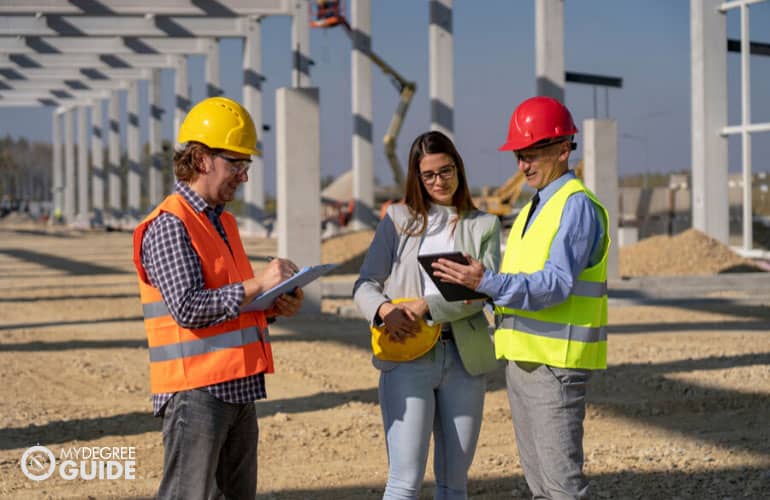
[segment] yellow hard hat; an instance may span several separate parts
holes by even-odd
[[[257,135],[254,123],[251,117],[244,107],[229,98],[219,96],[207,98],[199,102],[189,111],[180,127],[177,142],[182,143],[193,141],[199,142],[213,149],[223,149],[245,154],[260,155],[261,151],[257,147]]]
[[[409,337],[402,343],[391,340],[390,336],[385,331],[385,327],[371,327],[371,342],[373,354],[379,359],[387,361],[411,361],[427,353],[436,343],[439,337],[441,328],[440,324],[429,325],[422,319],[420,319],[420,330],[415,336]],[[392,301],[394,304],[416,300],[412,298],[400,298]]]

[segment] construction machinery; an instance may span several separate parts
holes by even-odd
[[[496,215],[499,217],[509,216],[512,212],[513,207],[521,192],[525,180],[525,176],[521,171],[517,170],[506,182],[490,193],[488,187],[483,188],[481,196],[474,198],[474,202],[479,209]]]
[[[403,192],[404,184],[404,174],[396,153],[397,140],[406,114],[416,89],[416,83],[407,80],[369,48],[363,53],[386,74],[399,92],[399,102],[383,139],[385,153],[394,176],[395,184],[399,187],[399,192]],[[354,39],[351,27],[344,16],[339,1],[329,1],[319,0],[310,4],[314,10],[310,24],[314,28],[331,28],[339,25],[343,27],[350,38]]]
[[[505,183],[490,193],[488,187],[484,187],[480,196],[474,197],[473,201],[478,208],[482,210],[496,215],[502,218],[511,215],[517,200],[521,193],[525,180],[525,175],[518,169],[512,176],[507,179]],[[582,179],[583,169],[583,162],[582,158],[573,169],[577,177]]]

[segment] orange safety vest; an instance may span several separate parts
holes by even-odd
[[[133,257],[139,280],[140,293],[149,348],[151,393],[161,393],[182,391],[246,377],[261,372],[273,373],[274,367],[265,314],[261,312],[242,313],[237,318],[208,327],[191,329],[181,327],[172,318],[159,290],[150,283],[141,262],[141,246],[144,233],[151,222],[164,211],[179,217],[184,224],[200,260],[205,289],[213,289],[252,278],[254,274],[243,247],[234,217],[228,212],[222,212],[221,221],[232,249],[232,253],[204,212],[196,212],[184,199],[182,195],[176,193],[169,196],[138,225],[133,234]]]

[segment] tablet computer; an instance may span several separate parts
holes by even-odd
[[[434,283],[445,300],[450,301],[485,299],[490,298],[486,295],[457,284],[444,282],[434,275],[434,270],[431,264],[440,258],[442,258],[463,264],[468,264],[468,261],[461,252],[447,252],[443,253],[418,255],[418,261]]]

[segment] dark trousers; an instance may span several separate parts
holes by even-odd
[[[256,499],[258,424],[254,403],[242,404],[225,403],[204,390],[192,390],[176,393],[167,404],[163,420],[164,470],[157,499],[247,499],[252,500]]]

